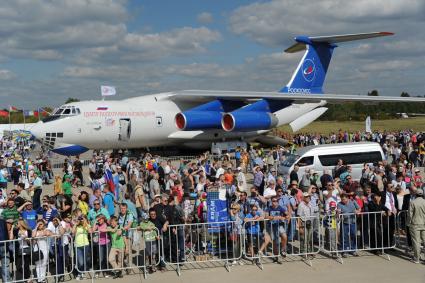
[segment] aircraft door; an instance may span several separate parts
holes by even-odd
[[[131,135],[131,120],[129,119],[120,119],[119,122],[119,127],[120,125],[119,131],[119,135],[118,140],[123,141],[127,141],[130,139]]]

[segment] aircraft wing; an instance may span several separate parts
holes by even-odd
[[[259,99],[278,100],[284,100],[291,101],[295,103],[302,103],[326,101],[328,103],[360,102],[366,104],[385,102],[425,102],[425,97],[409,97],[387,96],[376,96],[354,95],[328,94],[300,94],[292,93],[270,92],[233,91],[222,91],[200,90],[183,90],[185,91],[180,91],[169,93],[161,99],[167,99],[175,101],[200,101],[198,102],[208,101],[214,99],[233,100],[254,101]]]

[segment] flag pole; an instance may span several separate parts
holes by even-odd
[[[9,112],[8,110],[9,114],[9,133],[11,130],[11,117],[10,104],[9,106],[9,110],[8,108]]]
[[[25,110],[23,108],[22,113],[23,113],[24,127],[24,131],[26,127],[25,113]]]

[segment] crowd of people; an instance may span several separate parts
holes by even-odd
[[[194,244],[192,233],[209,233],[205,225],[209,218],[208,200],[216,191],[221,200],[225,200],[227,213],[222,220],[232,222],[231,226],[218,226],[214,231],[226,239],[229,258],[237,260],[243,257],[258,262],[261,257],[271,254],[274,262],[279,263],[296,241],[298,254],[312,257],[321,237],[325,238],[324,249],[332,254],[357,256],[358,245],[366,246],[377,253],[395,245],[395,234],[405,236],[413,252],[413,261],[419,264],[421,243],[425,232],[425,201],[423,197],[423,172],[419,167],[423,160],[423,139],[421,135],[406,132],[401,135],[372,135],[373,139],[381,144],[391,158],[372,164],[365,164],[361,180],[352,180],[349,166],[340,159],[332,172],[308,172],[299,177],[297,167],[288,175],[278,175],[276,165],[283,161],[288,149],[282,147],[270,150],[238,148],[234,153],[217,158],[206,153],[193,160],[172,161],[148,153],[139,158],[129,157],[121,151],[110,153],[95,153],[86,168],[79,157],[66,159],[61,172],[53,170],[48,156],[42,154],[33,158],[17,153],[3,156],[3,168],[0,172],[0,207],[0,256],[3,282],[22,280],[44,282],[48,273],[58,275],[58,280],[63,282],[66,271],[72,270],[79,281],[90,270],[115,278],[123,277],[122,270],[129,270],[134,258],[151,272],[164,268],[167,263],[183,263],[188,260],[187,247]],[[196,254],[211,253],[220,256],[220,246],[212,240],[195,241],[196,247],[190,246]],[[142,238],[144,243],[142,258],[134,253],[135,246]],[[406,211],[406,218],[397,218],[400,211]],[[47,191],[47,185],[53,183],[53,191]],[[320,224],[325,228],[324,235],[320,235]],[[359,230],[366,234],[358,237]],[[358,138],[350,136],[346,141]],[[31,268],[35,265],[35,277]]]

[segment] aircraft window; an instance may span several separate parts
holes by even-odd
[[[69,115],[71,111],[71,109],[67,108],[67,110],[66,108],[62,114],[65,115]]]
[[[63,111],[63,109],[61,108],[57,110],[55,114],[56,115],[60,115]]]
[[[79,114],[81,113],[79,108],[76,108],[76,113]]]
[[[72,112],[70,113],[75,114],[76,114],[75,108],[71,108],[73,109],[71,110]]]
[[[57,137],[59,138],[63,138],[63,133],[61,132],[59,133],[57,133]]]

